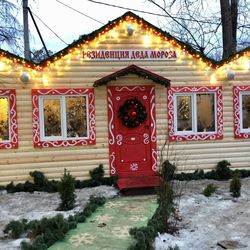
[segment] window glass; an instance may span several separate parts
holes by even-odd
[[[43,100],[44,120],[44,136],[47,137],[56,136],[60,136],[62,135],[61,126],[61,104],[60,99],[45,99]]]
[[[7,97],[0,97],[0,141],[5,141],[9,140],[9,102]]]
[[[169,141],[185,141],[208,140],[223,139],[223,110],[222,91],[222,87],[218,86],[182,86],[180,87],[169,87],[167,99],[168,101],[168,125]]]
[[[33,141],[35,147],[56,147],[77,146],[92,145],[96,143],[95,117],[94,100],[94,88],[74,88],[70,89],[32,89],[33,107]]]
[[[242,95],[242,125],[243,129],[249,129],[250,127],[250,96],[249,94],[247,95]]]
[[[197,130],[198,132],[215,131],[215,119],[214,100],[214,94],[198,94],[196,95],[197,111]]]
[[[192,131],[192,100],[191,96],[177,96],[177,131]]]
[[[67,127],[67,136],[68,138],[79,137],[86,137],[87,135],[87,124],[86,103],[86,97],[84,96],[73,96],[71,97],[66,97],[66,107]]]

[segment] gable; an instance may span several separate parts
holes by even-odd
[[[145,78],[150,79],[156,83],[158,83],[167,87],[170,85],[170,80],[167,79],[159,75],[144,69],[135,65],[130,65],[130,66],[115,72],[109,75],[105,76],[100,79],[96,80],[94,83],[94,87],[96,87],[108,84],[110,81],[114,80],[118,77],[124,76],[128,74],[134,74],[140,77],[144,77]]]
[[[78,39],[64,49],[60,51],[38,64],[30,62],[21,57],[0,49],[1,62],[5,57],[17,64],[21,64],[25,67],[40,70],[44,68],[49,67],[53,64],[58,64],[67,62],[73,60],[76,62],[81,63],[89,59],[85,57],[87,50],[96,51],[106,51],[111,49],[111,51],[120,51],[125,48],[126,49],[127,44],[133,45],[135,49],[134,53],[145,53],[148,48],[152,51],[159,51],[163,53],[165,51],[176,52],[176,58],[179,59],[187,58],[189,60],[193,60],[200,64],[203,68],[208,67],[216,70],[225,65],[235,63],[239,64],[240,63],[238,59],[242,57],[249,59],[250,47],[238,52],[230,58],[218,62],[203,55],[202,55],[187,44],[177,39],[173,36],[166,32],[151,24],[142,18],[131,12],[126,12],[126,13],[87,35],[83,35]],[[172,59],[160,55],[157,59],[167,60]],[[129,28],[133,28],[133,35],[129,36],[128,33]],[[137,57],[134,56],[132,61],[140,59],[143,55]],[[120,57],[115,59],[121,60],[124,59]],[[105,60],[105,55],[101,57]],[[145,56],[145,60],[150,58]],[[135,50],[139,48],[141,50]]]
[[[67,47],[54,55],[40,64],[43,67],[49,66],[51,63],[56,62],[61,59],[65,60],[69,57],[82,61],[94,59],[104,59],[101,61],[110,60],[125,60],[126,58],[120,55],[115,58],[106,57],[105,51],[113,53],[126,50],[124,53],[130,53],[127,49],[129,45],[139,54],[133,54],[127,58],[133,61],[140,60],[145,56],[145,60],[156,59],[167,60],[177,58],[189,58],[190,56],[196,60],[202,61],[212,67],[216,62],[204,56],[202,56],[190,46],[180,41],[169,34],[153,25],[131,12],[126,12],[124,15],[110,22],[99,29],[87,35],[84,35]],[[159,56],[155,56],[154,52],[160,52]],[[147,58],[146,54],[146,50],[150,50]],[[165,56],[165,52],[167,52],[167,56]],[[150,53],[152,53],[152,57],[150,57]]]

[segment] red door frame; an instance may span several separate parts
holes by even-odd
[[[119,175],[119,171],[116,165],[116,148],[117,150],[116,144],[119,145],[119,138],[116,138],[115,129],[115,120],[114,118],[116,114],[114,110],[114,96],[115,92],[129,91],[131,94],[135,91],[144,91],[142,92],[148,91],[149,95],[150,111],[148,115],[151,121],[150,125],[150,129],[151,133],[148,139],[151,146],[151,171],[150,175],[155,175],[157,170],[157,153],[156,130],[156,116],[155,93],[155,86],[107,86],[108,110],[108,135],[109,149],[110,171],[110,175]],[[127,177],[131,177],[136,174],[131,170],[130,176]],[[149,173],[146,174],[149,175]]]

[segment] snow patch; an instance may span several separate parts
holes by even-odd
[[[4,227],[12,220],[26,219],[30,221],[35,219],[39,220],[45,217],[49,218],[54,216],[60,213],[66,218],[70,215],[72,215],[80,211],[84,208],[88,201],[91,195],[98,197],[113,198],[118,194],[118,190],[113,187],[109,186],[97,186],[99,187],[76,189],[76,207],[69,211],[57,211],[60,201],[59,194],[57,193],[36,192],[32,193],[23,192],[11,193],[7,193],[6,190],[0,191],[0,209],[1,213],[0,220],[0,249],[7,250],[13,250],[20,249],[20,243],[25,240],[29,240],[24,238],[15,240],[6,239],[3,231]]]

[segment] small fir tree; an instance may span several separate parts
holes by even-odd
[[[240,197],[241,193],[241,180],[239,176],[239,174],[235,174],[232,179],[230,183],[230,191],[233,197]]]
[[[215,191],[216,193],[217,188],[213,183],[212,184],[208,184],[204,190],[203,191],[204,196],[208,197],[211,196]]]
[[[173,180],[176,169],[176,165],[172,164],[167,160],[161,164],[161,165],[159,169],[160,183],[159,187],[156,188],[157,192],[158,200],[157,198],[158,202],[159,205],[153,217],[155,217],[154,220],[158,225],[157,231],[161,232],[167,232],[169,233],[174,231],[172,220],[176,209],[174,203],[174,194],[172,185],[171,181]]]
[[[65,211],[73,209],[75,205],[75,197],[76,199],[75,190],[75,179],[70,173],[70,172],[65,169],[63,177],[61,179],[61,183],[60,181],[58,189],[61,201],[58,210],[62,210]]]

